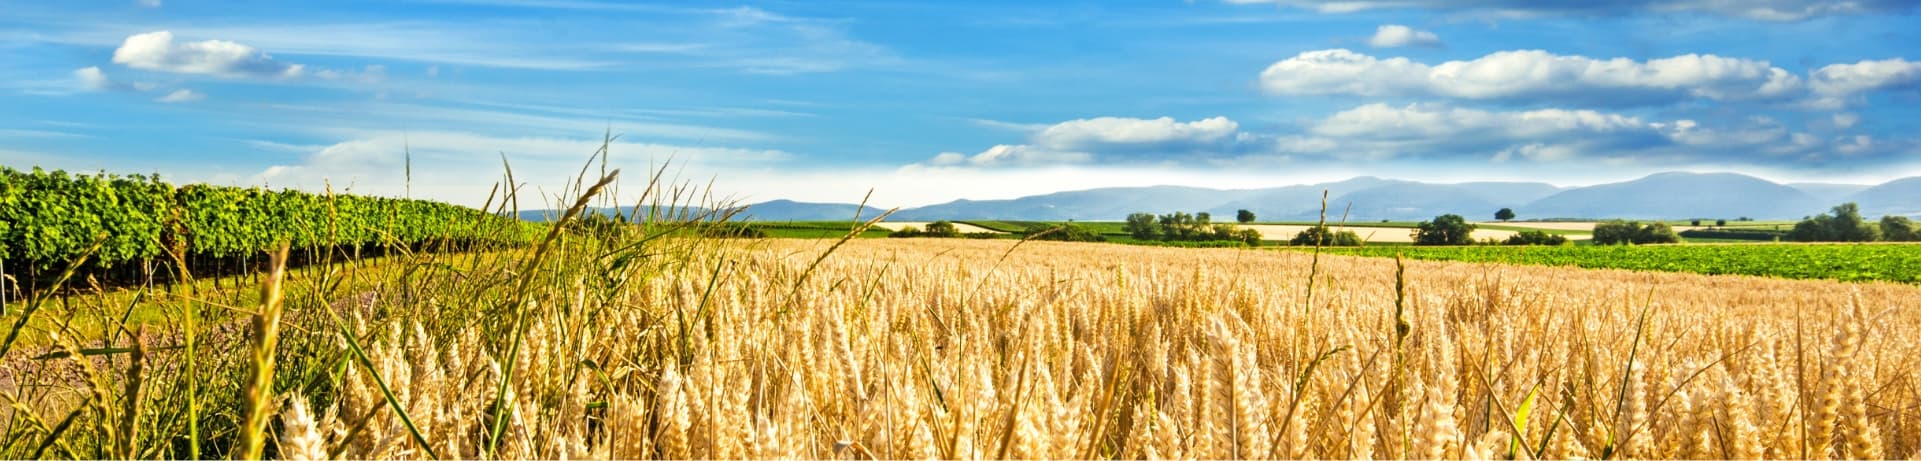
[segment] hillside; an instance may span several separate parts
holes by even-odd
[[[1848,199],[1859,204],[1864,215],[1874,217],[1890,214],[1911,215],[1921,215],[1921,177],[1913,177],[1892,181],[1862,190]]]
[[[1618,218],[1643,219],[1733,218],[1744,216],[1759,219],[1791,219],[1814,213],[1830,205],[1803,191],[1750,176],[1728,173],[1673,173],[1656,174],[1631,181],[1590,186],[1563,191],[1516,209],[1521,216],[1532,218]]]

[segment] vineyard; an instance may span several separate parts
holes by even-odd
[[[1333,254],[1381,257],[1400,255],[1413,259],[1536,265],[1694,273],[1714,275],[1745,275],[1800,279],[1829,279],[1847,281],[1886,281],[1921,283],[1921,246],[1906,244],[1840,244],[1824,245],[1786,244],[1780,245],[1733,244],[1725,245],[1589,246],[1514,246],[1334,248],[1321,250]]]
[[[177,257],[197,267],[219,267],[223,261],[249,257],[282,241],[302,250],[408,247],[482,248],[525,243],[539,228],[477,210],[437,202],[348,195],[321,195],[293,190],[276,191],[196,184],[177,187],[150,176],[80,175],[36,169],[29,173],[0,167],[0,257],[16,272],[40,275],[82,258],[89,262],[82,269],[103,277],[131,275],[131,268]],[[24,284],[45,281],[32,276],[20,276]]]

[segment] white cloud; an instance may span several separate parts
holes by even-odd
[[[273,165],[239,182],[322,190],[330,181],[337,191],[352,186],[357,193],[395,196],[403,193],[407,179],[404,174],[407,151],[412,154],[412,189],[414,196],[477,205],[485,197],[489,186],[502,178],[501,153],[509,157],[517,180],[530,183],[523,193],[522,208],[539,207],[540,191],[557,192],[563,181],[574,178],[584,161],[603,145],[600,138],[532,137],[506,137],[455,131],[396,132],[396,131],[361,132],[346,140],[324,146],[287,145],[268,141],[264,148],[298,147],[309,152],[297,162]],[[649,167],[671,159],[677,166],[703,171],[731,168],[776,166],[793,157],[785,151],[625,142],[611,144],[610,166],[624,169],[627,184],[636,184]],[[246,144],[262,147],[257,139]]]
[[[73,71],[73,75],[80,83],[83,88],[89,90],[105,90],[113,88],[113,84],[110,80],[100,68],[96,66],[90,66]]]
[[[1440,38],[1432,32],[1423,30],[1418,30],[1407,26],[1394,24],[1380,25],[1376,32],[1368,41],[1369,45],[1378,48],[1385,48],[1411,46],[1437,46],[1441,44]]]
[[[171,32],[164,30],[130,35],[114,53],[113,62],[134,68],[178,73],[279,78],[301,76],[303,69],[301,65],[276,61],[266,54],[252,47],[231,41],[215,40],[176,43]]]
[[[1860,121],[1860,115],[1853,113],[1848,113],[1845,112],[1833,114],[1831,118],[1833,123],[1836,127],[1844,129],[1851,128]]]
[[[1120,117],[1101,117],[1073,120],[1045,126],[1020,127],[1031,134],[1026,144],[1001,144],[972,155],[955,152],[944,152],[928,160],[927,164],[939,166],[1024,166],[1092,163],[1098,160],[1119,163],[1148,163],[1184,160],[1197,154],[1208,154],[1231,150],[1240,125],[1225,117],[1219,116],[1182,123],[1170,117],[1147,119]]]
[[[1623,58],[1602,60],[1575,55],[1557,55],[1539,50],[1501,51],[1468,61],[1449,61],[1430,66],[1403,58],[1381,59],[1343,49],[1309,51],[1272,64],[1261,75],[1262,85],[1269,93],[1291,95],[1429,96],[1465,99],[1542,101],[1620,105],[1669,103],[1695,97],[1723,101],[1783,99],[1797,95],[1805,88],[1800,78],[1765,61],[1691,54],[1642,62]]]
[[[1837,108],[1853,103],[1864,93],[1900,88],[1912,88],[1921,87],[1921,63],[1900,58],[1879,60],[1865,60],[1850,64],[1831,64],[1812,71],[1809,80],[1815,96],[1808,105],[1820,108]]]
[[[1875,12],[1896,12],[1913,9],[1915,3],[1910,0],[1662,0],[1574,1],[1487,0],[1466,2],[1438,0],[1227,0],[1228,3],[1247,4],[1269,3],[1330,13],[1346,13],[1382,9],[1424,9],[1471,12],[1485,12],[1502,17],[1520,17],[1578,15],[1613,15],[1640,12],[1666,13],[1670,12],[1701,13],[1768,21],[1795,21],[1824,16],[1860,14]]]
[[[165,103],[196,102],[205,99],[205,94],[195,92],[189,89],[178,89],[155,100],[155,101]]]
[[[1101,117],[1068,121],[1053,125],[1043,129],[1034,136],[1034,141],[1044,146],[1059,149],[1072,149],[1119,144],[1158,144],[1174,142],[1213,142],[1229,136],[1238,130],[1238,124],[1225,117],[1219,116],[1190,122],[1179,122],[1169,117],[1146,119],[1118,117]]]

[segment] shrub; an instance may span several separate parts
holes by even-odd
[[[1289,242],[1290,245],[1301,246],[1312,246],[1316,245],[1325,246],[1364,246],[1364,240],[1351,230],[1342,230],[1330,233],[1329,229],[1325,226],[1314,226],[1297,233]]]
[[[888,238],[911,238],[928,236],[927,234],[921,231],[918,227],[909,225],[910,226],[904,226],[889,233]]]
[[[1522,231],[1510,237],[1503,243],[1507,245],[1563,245],[1568,243],[1568,239],[1564,236],[1555,234],[1551,234],[1540,230],[1529,230]]]
[[[1078,224],[1069,223],[1060,225],[1033,224],[1026,227],[1024,234],[1036,240],[1089,242],[1102,242],[1107,241],[1104,237]]]
[[[1644,225],[1637,221],[1613,220],[1596,224],[1593,233],[1593,242],[1598,245],[1680,243],[1680,236],[1674,232],[1670,226],[1665,223],[1657,222]]]
[[[1251,211],[1246,209],[1241,209],[1237,211],[1236,218],[1237,222],[1243,224],[1252,223],[1256,218],[1255,214]]]

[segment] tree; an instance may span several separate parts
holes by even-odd
[[[1289,245],[1302,246],[1363,246],[1363,241],[1353,230],[1343,230],[1331,233],[1327,226],[1313,226],[1298,233],[1290,240]]]
[[[1159,227],[1156,222],[1156,218],[1153,214],[1144,212],[1128,214],[1124,228],[1134,239],[1141,240],[1153,240],[1159,238]]]
[[[1700,219],[1694,219],[1690,221],[1690,226],[1697,227],[1701,225],[1702,220]]]
[[[1252,223],[1256,218],[1255,214],[1251,211],[1246,209],[1241,209],[1237,211],[1236,218],[1237,222],[1244,224]]]
[[[1882,218],[1879,225],[1882,236],[1886,241],[1921,241],[1921,234],[1918,234],[1911,219],[1905,216],[1889,215]]]
[[[1443,214],[1430,221],[1421,222],[1417,227],[1416,245],[1467,245],[1473,242],[1471,235],[1476,226],[1467,222],[1463,217],[1453,214]]]
[[[951,237],[959,235],[957,227],[952,222],[944,220],[939,220],[927,225],[925,229],[925,233],[930,236],[939,237]]]
[[[1211,225],[1211,215],[1207,212],[1197,212],[1194,216],[1195,223],[1200,226],[1205,227]]]
[[[1791,240],[1807,242],[1822,241],[1858,242],[1874,241],[1879,238],[1880,229],[1866,223],[1860,214],[1858,206],[1852,202],[1835,206],[1831,210],[1832,214],[1822,214],[1806,218],[1796,224],[1788,236]]]
[[[1725,227],[1728,220],[1724,219],[1717,219],[1716,222],[1716,227]]]
[[[1505,222],[1514,219],[1516,216],[1515,212],[1510,208],[1502,208],[1495,213],[1495,219]]]

